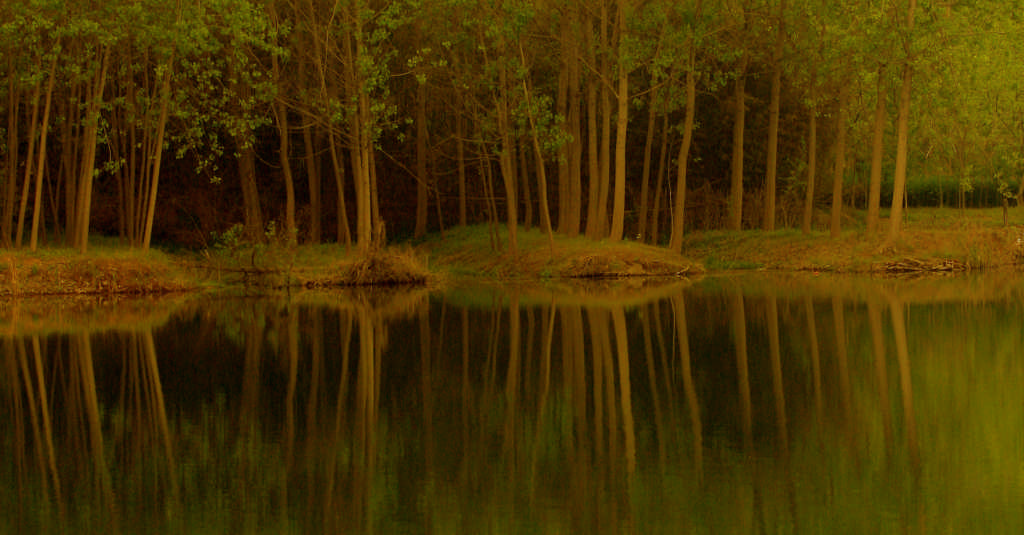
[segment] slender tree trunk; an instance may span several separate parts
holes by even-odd
[[[559,204],[568,204],[567,213],[567,221],[563,228],[560,221],[560,228],[562,232],[571,237],[578,235],[580,231],[582,214],[582,154],[583,150],[580,79],[581,75],[577,49],[574,44],[572,59],[570,59],[568,96],[569,104],[566,126],[571,139],[566,145],[568,152],[568,189],[566,198],[559,198]]]
[[[802,224],[802,232],[807,235],[811,232],[813,216],[816,175],[817,137],[817,108],[813,104],[808,111],[808,138],[807,171],[807,181]]]
[[[527,116],[529,122],[538,182],[538,194],[541,229],[548,235],[550,248],[554,249],[553,230],[550,215],[547,192],[547,178],[543,155],[532,105],[532,92],[525,78],[522,82],[522,86],[526,102]],[[521,60],[525,66],[525,55],[520,42],[519,52]]]
[[[618,64],[617,68],[618,84],[616,97],[618,107],[616,117],[615,174],[612,217],[609,239],[613,241],[621,240],[624,232],[626,169],[626,149],[629,105],[627,61],[624,40],[629,0],[618,0],[618,5],[616,39],[618,50]]]
[[[256,179],[255,158],[255,150],[250,141],[246,140],[240,136],[236,139],[239,145],[237,160],[239,176],[242,191],[245,233],[248,239],[254,241],[262,241],[263,235],[263,219]]]
[[[369,96],[365,90],[365,81],[358,69],[358,63],[365,54],[365,39],[362,23],[362,2],[356,0],[350,8],[348,17],[355,27],[348,37],[345,49],[347,85],[355,93],[354,97],[356,106],[350,131],[353,174],[356,196],[356,243],[362,251],[368,251],[374,244],[373,191],[372,164],[372,141],[369,128],[373,121]]]
[[[518,181],[521,186],[521,192],[522,196],[521,201],[522,212],[521,223],[525,230],[529,230],[533,224],[533,204],[531,188],[529,184],[530,180],[528,161],[528,151],[533,149],[526,147],[526,140],[520,139],[516,142],[517,149],[519,177]]]
[[[772,54],[772,62],[773,68],[771,86],[771,94],[769,108],[769,124],[766,171],[764,229],[770,231],[775,229],[776,221],[776,197],[777,175],[778,140],[779,120],[781,96],[781,81],[783,44],[785,32],[786,1],[782,0],[779,5],[779,11],[775,42]]]
[[[880,207],[881,177],[883,160],[885,115],[886,107],[886,93],[883,78],[883,67],[879,65],[876,95],[876,102],[873,125],[872,151],[866,228],[867,234],[874,234],[877,229]]]
[[[290,129],[287,117],[288,111],[287,106],[281,102],[275,105],[278,118],[279,142],[279,159],[285,184],[286,199],[285,216],[285,238],[288,244],[294,244],[297,239],[297,228],[295,215],[296,209],[294,178],[290,158]]]
[[[459,204],[459,223],[462,227],[467,225],[467,196],[466,171],[463,124],[463,118],[459,116],[455,118],[456,128],[456,154],[458,178]]]
[[[86,123],[82,137],[85,151],[82,156],[80,170],[80,180],[77,191],[76,217],[73,246],[83,254],[87,252],[92,196],[92,187],[95,168],[95,158],[99,135],[99,115],[105,86],[111,47],[105,44],[102,48],[99,70],[87,94],[89,103],[87,109]]]
[[[687,169],[694,124],[696,96],[696,81],[694,73],[695,50],[691,47],[686,76],[686,99],[684,115],[683,138],[677,158],[677,180],[673,214],[673,223],[670,237],[669,250],[681,252],[685,225],[685,208],[687,188]]]
[[[830,234],[833,239],[838,238],[841,232],[841,217],[844,173],[845,173],[847,122],[849,92],[845,84],[840,89],[838,106],[834,172],[833,179],[832,204],[830,227]]]
[[[427,231],[428,207],[427,146],[428,131],[427,126],[427,92],[425,83],[418,83],[416,97],[416,139],[415,143],[416,151],[416,187],[417,195],[414,237],[419,238],[425,235]]]
[[[15,247],[20,248],[22,244],[27,205],[31,182],[33,164],[36,148],[36,131],[38,127],[39,101],[42,91],[40,83],[36,82],[33,92],[31,107],[32,111],[29,123],[27,154],[26,152],[24,177],[21,192],[21,198],[19,207],[17,227],[15,233]],[[16,157],[16,153],[10,157]]]
[[[287,244],[295,244],[297,239],[297,229],[295,215],[296,207],[294,179],[290,158],[290,129],[288,117],[288,106],[279,99],[273,106],[279,138],[279,160],[285,184],[286,201],[284,233]],[[280,82],[281,74],[276,56],[272,56],[272,60],[275,78]]]
[[[8,56],[8,80],[9,84],[8,93],[7,124],[7,156],[6,161],[2,221],[0,225],[0,244],[4,247],[11,247],[11,234],[14,221],[14,208],[16,195],[17,175],[17,160],[14,156],[18,151],[18,135],[19,95],[17,84],[18,78],[13,58]]]
[[[742,230],[742,215],[744,190],[743,181],[743,173],[745,114],[745,75],[748,59],[745,53],[743,54],[734,86],[733,106],[733,141],[731,161],[731,175],[729,209],[728,230]]]
[[[598,146],[598,89],[594,83],[589,83],[587,89],[587,112],[588,148],[587,152],[588,164],[588,200],[585,233],[588,237],[597,238],[601,231],[601,224],[599,220],[599,207],[598,209],[600,190],[600,164]]]
[[[641,178],[640,206],[637,215],[639,226],[637,234],[637,240],[642,242],[646,241],[646,235],[648,224],[648,215],[650,192],[650,177],[652,165],[652,156],[654,141],[656,134],[656,104],[658,89],[653,89],[648,104],[648,117],[643,157],[643,162]]]
[[[515,149],[512,139],[512,129],[509,106],[508,73],[503,67],[500,72],[499,93],[495,98],[496,102],[499,135],[501,139],[501,151],[499,157],[499,163],[505,188],[508,238],[508,252],[515,257],[518,251],[517,229],[518,225],[517,175],[513,156]]]
[[[168,62],[161,87],[160,114],[156,128],[156,137],[151,150],[151,158],[152,164],[150,175],[149,191],[147,193],[147,204],[145,212],[145,219],[142,243],[142,250],[148,250],[150,247],[155,215],[158,187],[160,175],[164,140],[169,112],[169,106],[171,95],[170,83],[174,59],[173,54]]]
[[[777,39],[771,86],[771,94],[769,106],[769,117],[766,171],[766,182],[764,194],[764,217],[763,226],[764,230],[771,231],[775,229],[776,209],[776,194],[779,121],[781,94],[781,39],[781,27]]]
[[[906,181],[908,149],[910,102],[912,67],[909,56],[904,63],[900,93],[899,110],[897,125],[897,145],[894,178],[894,188],[890,216],[890,227],[888,241],[895,239],[901,231]],[[906,29],[908,35],[912,32],[914,23],[914,13],[916,5],[916,0],[909,0]]]
[[[39,144],[34,197],[32,226],[30,236],[30,250],[37,251],[42,215],[42,200],[43,179],[45,167],[47,142],[52,100],[56,76],[57,55],[51,61],[48,78]]]
[[[305,158],[309,192],[310,219],[309,224],[309,243],[318,244],[322,241],[322,187],[320,159],[317,155],[317,147],[322,144],[322,137],[315,132],[315,126],[311,123],[303,128],[303,136],[306,153]]]
[[[331,158],[336,190],[337,231],[337,237],[336,239],[339,244],[349,245],[351,242],[351,233],[347,213],[347,205],[345,193],[345,169],[344,164],[341,159],[342,153],[337,145],[333,129],[328,129],[328,142]]]
[[[659,227],[662,199],[665,179],[668,172],[667,165],[671,133],[669,127],[668,114],[663,112],[662,117],[661,140],[659,150],[659,160],[656,185],[654,189],[654,197],[650,211],[649,235],[650,235],[649,243],[656,244],[660,241]]]

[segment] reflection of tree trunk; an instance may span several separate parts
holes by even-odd
[[[815,314],[812,298],[809,296],[804,296],[804,305],[807,318],[809,342],[812,368],[812,376],[816,419],[820,428],[823,413],[823,400],[821,375],[821,366]]]
[[[77,380],[80,384],[82,397],[88,429],[89,445],[98,492],[110,517],[111,524],[115,526],[119,525],[111,477],[105,458],[103,438],[92,358],[91,347],[91,342],[87,333],[78,333],[71,336],[71,353],[75,363],[73,367],[77,373]],[[112,531],[117,532],[116,526]]]
[[[663,471],[666,465],[666,444],[664,416],[655,363],[655,356],[652,341],[651,325],[653,321],[654,313],[658,306],[658,302],[654,302],[644,308],[641,321],[645,360],[654,416],[654,428],[658,451],[659,469]]]
[[[578,306],[567,306],[562,312],[562,329],[563,353],[568,364],[566,365],[567,389],[571,392],[574,428],[577,430],[574,436],[578,437],[587,436],[587,389],[586,368],[584,359],[585,349],[582,312]],[[579,453],[578,457],[586,457],[585,441],[578,440],[573,451]]]
[[[613,307],[612,312],[612,320],[617,346],[619,382],[623,422],[623,428],[626,452],[625,456],[627,468],[627,476],[631,479],[636,467],[636,443],[634,418],[631,399],[631,385],[629,369],[628,341],[623,307]]]
[[[170,493],[172,498],[176,500],[178,496],[178,482],[175,458],[171,437],[156,355],[156,349],[152,329],[145,329],[141,335],[140,343],[146,371],[146,381],[145,389],[151,398],[149,401],[151,420],[157,429],[167,460],[167,478],[170,484]]]
[[[368,311],[362,311],[357,316],[359,335],[359,354],[356,396],[356,421],[353,452],[355,461],[353,467],[356,473],[352,480],[351,496],[354,500],[358,526],[369,527],[371,507],[374,502],[372,481],[376,463],[376,437],[379,371],[380,338],[382,334]]]
[[[694,463],[698,484],[703,483],[703,437],[702,424],[698,397],[693,376],[688,338],[688,331],[685,307],[685,301],[682,295],[677,295],[672,301],[675,310],[676,324],[676,332],[679,342],[679,352],[684,391],[686,398],[694,440]]]
[[[749,454],[752,450],[752,408],[748,361],[744,304],[742,295],[738,293],[732,296],[731,313],[732,334],[736,353],[738,380],[738,385],[740,396],[741,412],[744,448],[745,453]]]
[[[338,385],[338,391],[335,403],[335,416],[329,441],[326,447],[327,451],[337,451],[341,449],[342,430],[345,422],[346,404],[348,389],[353,314],[348,311],[341,311],[339,318],[340,343],[339,347],[341,366],[341,373]],[[326,467],[327,480],[324,484],[324,522],[325,528],[336,526],[336,483],[338,455],[328,455]],[[335,529],[325,529],[324,532],[341,532],[340,526]],[[345,500],[347,496],[339,497],[337,501]]]
[[[852,406],[847,344],[845,329],[844,305],[840,297],[832,297],[832,305],[836,342],[836,351],[841,398],[843,413],[849,425],[848,429],[852,429]]]
[[[294,458],[295,428],[295,402],[298,374],[299,346],[299,318],[300,310],[296,307],[291,307],[286,310],[287,318],[286,352],[283,356],[286,362],[287,370],[287,385],[284,405],[285,413],[284,446],[284,467],[285,473],[289,473],[293,470]],[[288,502],[288,493],[287,478],[282,478],[281,487],[281,508],[282,518],[287,518]]]
[[[60,481],[56,466],[45,378],[42,372],[41,355],[38,335],[32,339],[33,356],[33,365],[31,371],[23,337],[18,340],[17,351],[10,341],[5,342],[5,348],[8,359],[8,375],[11,381],[9,388],[12,394],[12,405],[15,422],[14,440],[18,447],[17,459],[19,486],[19,494],[24,491],[20,490],[24,461],[24,445],[31,442],[34,446],[37,468],[40,472],[49,475],[42,479],[42,493],[49,500],[51,483],[53,488],[53,498],[58,505],[62,519],[64,511]],[[23,430],[22,399],[26,404],[32,431],[32,440],[28,441]],[[19,377],[23,378],[23,382],[19,382]]]
[[[50,409],[48,401],[49,396],[42,365],[43,356],[39,336],[32,336],[32,343],[35,379],[38,385],[38,395],[43,437],[43,443],[46,449],[47,468],[51,475],[55,501],[58,505],[60,518],[64,518],[65,509],[62,494],[61,483],[56,464],[56,456],[53,444],[52,424],[50,418]]]
[[[263,336],[263,327],[256,310],[252,310],[247,316],[244,322],[245,352],[242,380],[242,391],[239,415],[239,427],[244,435],[252,432],[258,419],[258,405],[260,385],[260,371]]]
[[[911,375],[903,304],[892,298],[890,302],[890,313],[892,317],[900,379],[902,403],[907,436],[907,444],[911,462],[916,472],[920,473],[920,452],[917,435],[915,414],[913,406],[913,397]]]
[[[546,419],[548,398],[550,389],[551,371],[551,347],[554,336],[556,310],[553,300],[547,311],[548,321],[541,340],[541,384],[539,390],[539,399],[537,407],[537,421],[535,426],[531,456],[530,485],[529,485],[531,500],[537,495],[532,491],[538,487],[536,483],[541,447],[544,442],[541,437],[543,436]]]
[[[768,318],[767,323],[769,339],[769,351],[772,369],[773,389],[775,400],[776,425],[782,452],[788,459],[788,436],[785,397],[779,342],[778,313],[778,305],[776,296],[769,296],[768,301]]]
[[[882,313],[879,302],[869,301],[867,305],[869,322],[872,335],[874,360],[879,398],[879,405],[882,413],[884,437],[887,455],[892,452],[893,444],[892,418],[888,390],[888,381],[886,365],[885,344],[882,323]]]
[[[604,441],[605,431],[604,425],[605,397],[604,389],[605,365],[608,359],[606,355],[609,351],[610,340],[607,331],[607,324],[598,317],[600,312],[590,307],[587,311],[587,316],[590,332],[592,355],[593,425],[594,456],[596,460],[605,459],[605,445]]]
[[[432,370],[430,308],[429,303],[421,303],[418,315],[420,346],[420,382],[422,394],[422,404],[424,457],[428,474],[433,472],[434,449],[433,402],[435,395],[432,387],[433,383]],[[444,323],[442,318],[440,325]]]

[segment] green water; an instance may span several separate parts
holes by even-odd
[[[12,320],[0,344],[0,457],[0,533],[1024,533],[1024,295],[999,278],[893,281],[748,276],[634,291],[612,285],[553,290],[464,288],[449,293],[210,299],[116,328],[69,326],[67,331]]]

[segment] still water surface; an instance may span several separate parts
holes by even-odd
[[[1023,533],[1024,522],[1024,294],[1002,280],[872,281],[743,277],[632,291],[614,287],[536,290],[522,288],[472,289],[441,293],[206,299],[169,309],[155,320],[135,315],[112,329],[89,323],[28,321],[5,304],[0,368],[0,532],[206,533]]]

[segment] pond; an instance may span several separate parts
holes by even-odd
[[[903,280],[793,275],[716,276],[699,281],[615,281],[544,287],[463,285],[447,292],[306,293],[257,297],[205,297],[146,302],[2,303],[0,309],[0,455],[9,461],[0,466],[0,532],[185,533],[836,533],[938,532],[1024,533],[1024,289],[1013,272],[980,276]]]

